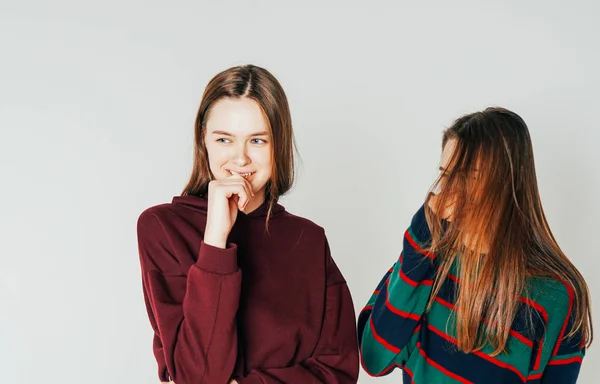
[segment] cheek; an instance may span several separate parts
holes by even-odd
[[[481,185],[479,180],[469,180],[468,187],[467,187],[469,192],[470,200],[473,202],[477,202],[482,198],[483,194],[483,189],[479,186]]]
[[[209,166],[212,172],[222,167],[227,161],[227,156],[226,152],[220,149],[215,148],[207,144],[206,149],[207,153],[209,162]]]
[[[271,154],[270,149],[266,148],[264,149],[262,148],[254,152],[253,157],[253,161],[259,165],[260,165],[261,171],[270,173],[271,171],[271,165],[272,163],[271,158]]]

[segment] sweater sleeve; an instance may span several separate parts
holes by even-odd
[[[388,374],[396,367],[403,367],[409,356],[407,345],[418,327],[427,305],[435,276],[434,262],[435,256],[425,250],[431,240],[423,206],[412,219],[409,229],[405,232],[402,251],[398,260],[382,279],[359,317],[358,328],[363,369],[371,376],[383,376]]]
[[[138,242],[145,301],[151,325],[154,331],[154,352],[159,368],[159,378],[162,382],[171,380],[179,384],[227,383],[232,374],[237,356],[237,336],[236,317],[239,301],[241,285],[241,273],[237,264],[237,250],[235,245],[231,245],[226,249],[215,248],[202,242],[197,261],[189,270],[186,276],[173,273],[178,269],[172,267],[178,263],[166,234],[157,218],[152,213],[143,213],[138,222]]]
[[[326,284],[324,317],[318,343],[312,355],[307,359],[292,366],[264,369],[253,369],[246,376],[235,379],[240,384],[304,383],[308,384],[319,383],[342,383],[355,384],[358,379],[359,368],[355,316],[353,304],[349,290],[343,277],[330,255],[329,247],[326,241]]]

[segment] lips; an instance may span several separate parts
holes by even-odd
[[[247,178],[254,174],[254,172],[239,172],[231,170],[228,170],[228,172],[232,175],[237,175],[241,176],[245,178]]]

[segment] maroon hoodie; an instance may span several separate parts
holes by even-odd
[[[279,204],[273,208],[267,233],[264,226],[268,208],[266,203],[248,215],[240,212],[229,236],[227,249],[221,249],[202,243],[206,223],[207,199],[193,196],[174,197],[172,203],[152,207],[142,213],[138,221],[138,239],[144,295],[150,322],[154,331],[154,351],[161,381],[173,380],[177,384],[226,384],[234,377],[240,384],[265,383],[356,383],[358,378],[358,353],[354,310],[350,294],[344,279],[331,257],[324,230],[309,220],[292,215]]]

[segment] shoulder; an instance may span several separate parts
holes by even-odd
[[[206,221],[206,207],[207,203],[206,199],[194,196],[185,195],[187,196],[177,196],[173,198],[172,202],[152,206],[146,209],[139,215],[137,223],[137,229],[138,237],[143,237],[147,235],[155,236],[157,231],[185,227],[193,223],[200,226]]]
[[[164,223],[168,222],[172,216],[176,214],[176,210],[173,206],[173,203],[164,203],[166,204],[155,205],[144,210],[139,216],[137,222],[137,231],[138,237],[146,237],[153,238],[158,234],[163,231],[163,227]]]
[[[527,282],[527,295],[538,304],[546,313],[550,322],[563,322],[570,314],[571,309],[573,305],[574,295],[572,287],[566,282],[558,278],[550,277],[538,276],[529,278]]]
[[[140,214],[137,221],[137,235],[139,255],[143,268],[148,270],[153,269],[161,270],[168,269],[164,264],[165,260],[175,260],[169,238],[166,229],[170,220],[169,218],[173,213],[172,204],[168,203],[149,207]]]
[[[206,221],[206,212],[202,206],[182,203],[180,198],[176,198],[170,203],[160,204],[145,209],[139,216],[137,220],[137,235],[139,254],[143,266],[147,269],[157,269],[172,274],[178,274],[187,269],[195,260],[195,253],[188,251],[197,249],[200,245]]]
[[[530,292],[537,302],[547,313],[547,321],[544,328],[547,340],[554,345],[553,355],[562,355],[574,353],[581,353],[585,346],[585,326],[576,322],[579,309],[575,302],[575,297],[574,290],[569,283],[558,278],[548,277],[536,277],[531,279],[528,282],[530,286]]]
[[[425,210],[425,205],[421,205],[420,207],[413,216],[405,233],[405,246],[409,245],[421,251],[427,250],[431,242],[431,233]]]
[[[309,234],[315,236],[324,240],[326,239],[325,231],[323,227],[317,224],[313,221],[307,218],[296,215],[286,211],[281,215],[277,219],[277,224],[298,230],[305,234]]]
[[[323,227],[309,219],[295,215],[286,212],[286,218],[294,227],[299,229],[302,234],[302,239],[305,244],[315,252],[306,253],[315,258],[312,265],[324,267],[325,284],[329,286],[337,284],[346,283],[345,279],[337,265],[332,255],[326,233]]]
[[[420,238],[425,238],[429,236],[429,227],[426,216],[425,209],[425,205],[421,205],[412,218],[410,224],[410,230],[416,235]]]

